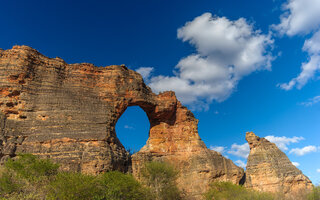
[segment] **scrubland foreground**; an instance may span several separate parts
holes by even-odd
[[[160,162],[150,162],[145,165],[141,171],[141,181],[136,180],[131,174],[126,174],[116,171],[112,171],[97,175],[90,175],[74,172],[67,172],[59,171],[59,165],[48,159],[40,159],[31,154],[21,154],[14,159],[10,159],[1,167],[0,174],[0,199],[25,200],[36,200],[46,199],[53,200],[57,199],[62,200],[151,200],[173,200],[184,199],[184,194],[178,188],[175,182],[179,172],[172,166],[166,163]],[[281,194],[264,193],[247,189],[242,186],[233,184],[229,182],[213,182],[209,190],[203,195],[203,199],[228,200],[236,199],[237,200],[279,200],[284,199]],[[315,187],[311,193],[301,194],[291,199],[320,200],[320,187]]]

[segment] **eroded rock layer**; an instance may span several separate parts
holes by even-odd
[[[190,111],[177,100],[173,92],[167,92],[156,95],[144,83],[141,75],[123,66],[96,67],[91,64],[68,64],[59,58],[49,59],[28,46],[16,46],[9,50],[0,50],[0,159],[2,163],[7,157],[13,157],[18,153],[30,153],[53,159],[60,163],[63,170],[71,170],[94,174],[110,170],[127,171],[131,165],[131,161],[128,153],[118,139],[115,132],[115,125],[117,121],[128,106],[140,106],[146,113],[150,122],[149,138],[145,146],[132,157],[132,168],[136,177],[143,163],[152,160],[162,160],[173,163],[180,172],[179,185],[190,197],[197,198],[208,186],[209,182],[216,180],[224,180],[239,183],[244,174],[243,170],[216,152],[209,150],[201,140],[198,134],[197,127],[198,122]]]
[[[247,163],[246,172],[246,181],[245,183],[246,187],[261,191],[277,193],[283,193],[287,196],[295,196],[297,200],[300,193],[304,193],[312,188],[312,184],[310,180],[298,169],[294,166],[288,158],[275,144],[268,141],[267,139],[258,137],[253,132],[246,132],[246,139],[248,143],[250,148],[250,152]]]

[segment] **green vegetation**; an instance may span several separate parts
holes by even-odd
[[[58,172],[59,165],[47,159],[38,159],[36,156],[29,154],[18,155],[16,159],[9,159],[0,169],[0,199],[23,200],[39,200],[44,199],[53,200],[57,199],[62,200],[152,200],[149,188],[143,186],[129,174],[125,174],[116,171],[104,173],[97,176],[71,172]]]
[[[233,199],[240,200],[320,200],[320,186],[316,187],[312,190],[312,192],[301,191],[293,196],[291,197],[287,197],[285,198],[283,194],[272,194],[264,192],[260,192],[244,188],[243,186],[232,184],[234,183],[226,182],[215,182],[213,183],[212,183],[210,188],[208,192],[204,194],[205,199],[208,200],[229,200]]]
[[[205,199],[210,200],[214,199],[215,200],[229,200],[233,199],[242,200],[274,200],[273,196],[267,193],[264,193],[250,190],[243,187],[239,185],[236,185],[232,183],[228,182],[215,182],[211,184],[211,188],[210,189],[205,195]]]
[[[142,180],[146,186],[148,186],[151,190],[152,194],[154,194],[156,200],[174,200],[181,199],[181,195],[176,185],[176,181],[178,173],[174,168],[174,167],[166,163],[162,162],[150,162],[145,165],[145,166],[141,171],[141,176]]]
[[[48,190],[48,199],[57,199],[66,200],[71,199],[69,200],[84,199],[95,199],[97,193],[98,194],[99,194],[99,190],[96,186],[96,181],[94,176],[82,174],[80,173],[62,172],[57,175],[54,179],[54,180],[49,183]]]
[[[308,200],[320,200],[320,186],[316,186],[318,187],[314,187],[312,192],[308,195]]]
[[[13,159],[9,159],[0,169],[0,199],[23,200],[45,199],[52,200],[131,200],[176,199],[173,195],[179,195],[176,187],[174,183],[177,174],[170,165],[162,163],[148,163],[145,168],[145,175],[150,174],[152,179],[146,179],[146,185],[141,184],[130,174],[126,174],[115,171],[108,172],[96,176],[72,172],[58,172],[59,165],[54,163],[48,159],[40,159],[33,155],[29,154],[22,154]],[[153,194],[154,189],[162,192]],[[151,180],[155,180],[156,184],[152,184]]]
[[[124,174],[120,172],[116,171],[112,171],[114,172],[109,172],[101,175],[98,180],[99,186],[101,187],[100,190],[103,191],[102,195],[102,199],[111,200],[118,200],[122,199],[135,200],[143,200],[143,199],[147,200],[152,199],[151,196],[152,196],[149,189],[145,187],[144,187],[138,182],[134,178],[131,174]]]
[[[46,186],[54,177],[58,172],[59,165],[54,163],[47,159],[39,159],[35,156],[30,154],[22,154],[17,156],[15,160],[9,159],[1,169],[0,172],[0,197],[4,199],[45,199],[47,191]]]
[[[112,172],[108,172],[97,176],[87,175],[79,173],[63,172],[59,173],[53,181],[49,185],[47,199],[72,200],[85,200],[89,199],[98,200],[143,200],[149,198],[149,192],[147,188],[145,188],[130,175],[121,173],[121,172],[114,171]]]
[[[35,156],[28,154],[18,155],[15,159],[9,159],[4,166],[0,166],[0,200],[8,199],[11,200],[104,200],[176,200],[183,199],[182,195],[176,185],[176,181],[178,174],[174,167],[166,163],[160,162],[148,162],[141,170],[141,184],[130,174],[126,174],[115,171],[108,172],[96,176],[72,172],[58,172],[59,165],[47,159],[39,159]],[[250,190],[238,185],[227,182],[213,182],[209,190],[204,196],[206,200],[229,200],[233,199],[242,200],[284,200],[280,195],[274,195]],[[296,196],[291,199],[320,200],[320,187],[314,187],[312,192],[308,194],[301,193],[301,196]]]
[[[1,172],[0,185],[0,194],[8,194],[18,190],[19,186],[15,181],[12,173]]]
[[[31,154],[20,154],[22,155],[18,155],[18,159],[16,160],[9,159],[5,164],[6,168],[10,171],[14,172],[19,176],[28,180],[29,181],[36,181],[40,180],[44,178],[48,178],[52,176],[57,174],[58,172],[59,165],[52,162],[48,159],[39,159],[35,156]]]

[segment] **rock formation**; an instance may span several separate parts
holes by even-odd
[[[13,157],[18,153],[30,153],[55,160],[61,164],[61,170],[70,170],[93,174],[111,170],[127,171],[132,162],[133,173],[137,176],[142,164],[151,160],[162,160],[173,163],[176,168],[180,170],[179,185],[191,198],[197,199],[201,193],[205,191],[211,181],[216,180],[232,181],[234,183],[239,183],[244,174],[243,170],[233,164],[231,160],[225,158],[218,153],[207,149],[198,134],[197,127],[198,122],[190,111],[177,100],[173,92],[166,92],[156,95],[144,83],[141,75],[123,66],[96,67],[91,64],[68,64],[59,58],[47,58],[32,48],[25,46],[16,46],[9,50],[0,50],[0,158],[2,162],[9,157]],[[130,156],[116,136],[115,126],[122,113],[130,106],[140,106],[146,113],[150,122],[149,138],[146,144],[138,153],[134,154],[131,161]]]
[[[288,158],[275,144],[270,142],[264,138],[260,138],[251,132],[246,132],[246,139],[248,143],[250,148],[250,152],[247,163],[246,172],[246,181],[245,183],[246,187],[261,191],[277,193],[283,193],[287,196],[297,195],[302,192],[304,193],[312,188],[312,184],[310,180],[298,169],[294,166]]]

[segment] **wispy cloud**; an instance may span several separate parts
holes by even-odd
[[[210,149],[218,152],[222,154],[223,153],[225,152],[225,147],[221,146],[210,146]]]
[[[291,150],[290,149],[290,154],[294,154],[298,156],[302,156],[309,153],[316,152],[317,152],[319,148],[315,146],[311,145],[301,148],[295,148]]]
[[[233,143],[229,149],[229,147],[221,146],[210,146],[210,149],[219,152],[223,154],[232,155],[238,157],[247,159],[249,154],[250,154],[250,149],[248,143],[241,144]],[[271,142],[276,144],[279,149],[283,151],[288,151],[291,144],[298,143],[303,140],[306,140],[302,137],[298,137],[296,136],[292,137],[280,136],[269,135],[265,137],[265,138]],[[310,145],[302,148],[295,148],[290,150],[289,152],[290,154],[294,154],[300,156],[302,156],[309,153],[314,152],[320,151],[320,147],[318,147]],[[236,160],[234,161],[238,166],[245,167],[246,163],[241,160]],[[300,166],[300,163],[296,162],[291,163],[297,167]]]
[[[125,125],[124,126],[125,129],[129,129],[133,130],[135,128],[133,126]]]
[[[303,36],[314,33],[312,37],[306,40],[302,49],[303,51],[307,52],[309,56],[307,62],[301,63],[301,73],[296,77],[292,79],[287,83],[279,84],[279,87],[285,90],[290,90],[296,87],[300,90],[310,79],[314,78],[315,74],[320,70],[320,10],[320,0],[288,0],[284,7],[284,13],[280,17],[280,24],[272,26],[277,31],[282,35],[294,36],[298,35]]]
[[[231,150],[227,152],[230,154],[244,158],[247,158],[250,152],[250,149],[248,143],[245,143],[241,145],[235,144],[234,143],[231,147]]]
[[[315,104],[320,102],[320,96],[316,96],[310,99],[307,100],[309,101],[303,102],[302,101],[301,105],[308,106],[306,107],[311,106]]]
[[[283,136],[279,137],[271,135],[264,137],[271,142],[276,144],[278,148],[279,148],[284,151],[288,150],[288,145],[290,145],[292,143],[297,143],[302,140],[304,140],[304,138],[302,137],[297,137],[295,136],[290,138],[290,137]]]
[[[246,168],[246,163],[241,160],[237,160],[236,159],[235,164],[243,168]]]
[[[149,77],[151,76],[152,72],[154,69],[153,67],[141,67],[135,70],[135,71],[139,73],[143,77],[145,81],[148,81]]]
[[[300,165],[300,163],[296,162],[292,162],[293,165],[297,167],[301,166]]]
[[[320,168],[316,170],[318,171],[316,172],[320,173]]]

